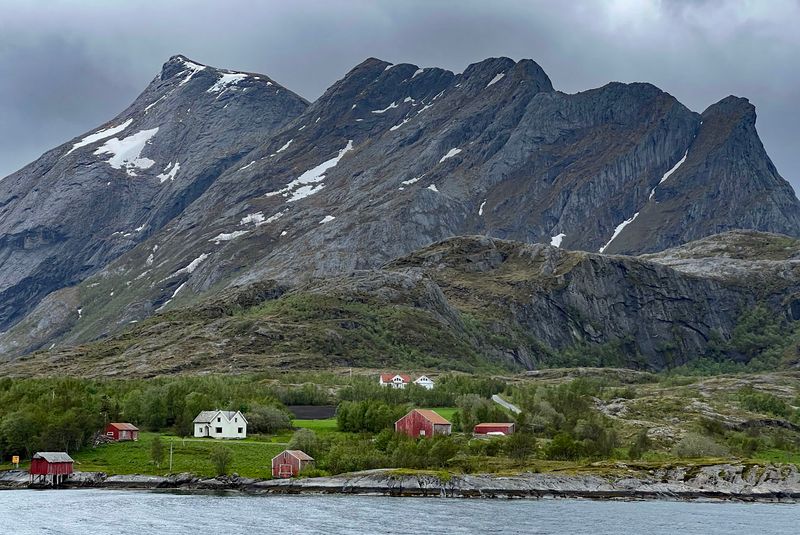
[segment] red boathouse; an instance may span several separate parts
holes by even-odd
[[[500,434],[507,435],[513,434],[515,430],[515,423],[480,423],[475,426],[473,431],[475,435],[490,435],[488,434],[496,435]]]
[[[272,458],[272,476],[275,478],[285,478],[296,477],[302,470],[308,466],[313,466],[314,462],[313,458],[300,450],[286,450]]]
[[[110,423],[106,425],[105,431],[105,435],[115,441],[123,441],[130,440],[137,441],[138,439],[139,429],[130,423]]]
[[[40,483],[44,484],[57,485],[69,477],[73,472],[74,461],[66,452],[36,452],[32,458],[29,472],[30,476],[30,483]]]
[[[421,437],[431,437],[437,434],[447,435],[451,434],[452,427],[451,423],[433,410],[421,409],[414,409],[396,422],[395,427],[396,432],[405,434],[414,438]]]

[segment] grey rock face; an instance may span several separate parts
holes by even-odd
[[[736,229],[750,229],[798,236],[800,225],[800,208],[791,186],[781,178],[765,151],[755,129],[756,115],[754,106],[745,99],[730,96],[708,108],[702,115],[702,123],[681,164],[663,183],[654,188],[654,195],[637,210],[639,214],[609,246],[606,252],[619,253],[654,252],[714,234]]]
[[[78,283],[142,241],[154,234],[201,195],[226,170],[276,130],[303,111],[307,102],[264,76],[221,70],[197,64],[177,55],[166,63],[161,72],[129,108],[106,124],[55,149],[0,182],[0,330],[17,322],[48,293]]]
[[[462,74],[405,64],[394,65],[372,58],[357,66],[311,105],[259,74],[236,80],[234,73],[193,66],[176,56],[133,106],[108,126],[135,119],[124,133],[160,129],[140,157],[158,162],[147,169],[110,169],[108,154],[94,155],[102,140],[67,154],[71,144],[56,149],[0,184],[0,265],[5,312],[0,311],[0,325],[11,326],[54,289],[80,283],[76,306],[84,309],[81,319],[68,325],[52,320],[32,338],[13,329],[0,337],[0,347],[13,354],[56,343],[72,344],[112,333],[165,307],[190,303],[203,293],[267,278],[291,283],[372,268],[438,241],[458,235],[477,234],[530,243],[553,243],[569,249],[635,254],[659,250],[724,230],[749,228],[800,236],[800,203],[767,157],[755,131],[755,112],[744,99],[727,98],[699,115],[651,84],[613,84],[571,95],[559,92],[534,61],[493,58],[469,66]],[[43,208],[43,182],[66,208],[49,218]],[[173,172],[172,162],[182,163],[174,180],[155,178]],[[108,191],[91,188],[113,175]],[[90,228],[104,235],[102,240],[86,239]],[[587,266],[586,278],[598,275]],[[47,311],[38,310],[38,325]]]
[[[733,247],[744,242],[741,235],[721,235],[706,240],[706,248],[691,246],[691,256],[680,249],[641,258],[566,251],[541,244],[528,245],[487,238],[464,237],[447,240],[386,265],[385,270],[404,273],[420,271],[439,287],[447,305],[461,311],[481,310],[485,315],[497,318],[496,332],[518,342],[507,348],[482,347],[484,353],[534,370],[547,358],[546,348],[561,350],[584,342],[590,345],[620,344],[617,353],[630,360],[625,364],[657,369],[680,365],[707,353],[709,341],[715,336],[728,340],[742,313],[758,301],[772,307],[777,314],[794,320],[793,311],[800,308],[794,301],[800,290],[800,261],[748,259],[746,254],[735,260],[737,269],[720,269],[711,243],[721,242]],[[751,233],[745,238],[766,244],[786,243],[788,250],[796,251],[799,241],[780,236]],[[524,333],[537,341],[532,343],[517,333]],[[452,329],[461,328],[451,321]]]
[[[81,346],[57,348],[0,364],[0,375],[65,374],[82,376],[146,377],[176,373],[224,372],[233,373],[254,372],[281,366],[374,366],[377,353],[389,362],[406,347],[438,359],[442,368],[490,363],[531,370],[562,364],[567,349],[577,349],[590,365],[658,370],[678,366],[710,354],[734,360],[747,358],[720,343],[730,339],[743,314],[759,303],[787,321],[800,319],[800,241],[783,236],[741,231],[714,237],[655,255],[636,257],[569,251],[543,244],[528,244],[477,236],[450,238],[394,261],[381,268],[315,279],[293,286],[266,281],[226,290],[198,304],[174,310],[101,341]],[[376,340],[371,334],[385,329],[397,335],[403,342]],[[379,319],[388,313],[394,319],[390,327]],[[605,407],[610,414],[625,407]],[[771,250],[772,260],[762,259]],[[734,428],[743,422],[729,421]]]

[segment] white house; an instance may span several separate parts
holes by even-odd
[[[435,384],[431,379],[424,375],[416,379],[413,383],[421,387],[429,390],[434,388]]]
[[[208,437],[220,439],[239,438],[246,438],[247,432],[247,421],[240,411],[226,411],[217,410],[213,411],[201,411],[193,421],[194,429],[194,437]]]
[[[390,386],[396,388],[404,389],[406,385],[411,381],[410,376],[406,375],[396,374],[381,374],[379,380],[379,384],[382,386]]]

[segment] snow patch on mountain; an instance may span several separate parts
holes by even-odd
[[[669,170],[663,175],[658,184],[659,185],[666,181],[671,175],[675,173],[678,169],[686,160],[688,156],[688,148],[683,157]],[[649,199],[652,199],[655,193],[657,186],[650,191]]]
[[[560,247],[561,244],[563,239],[566,235],[567,234],[561,233],[557,234],[559,235],[553,236],[551,237],[550,246]]]
[[[352,140],[349,140],[346,146],[338,152],[337,156],[330,159],[305,172],[296,179],[288,183],[284,188],[265,194],[268,197],[279,195],[289,198],[287,202],[295,202],[319,192],[325,185],[320,183],[323,181],[327,172],[338,164],[338,163],[345,154],[353,149],[353,145]]]
[[[479,207],[478,215],[481,216],[483,215],[484,208],[487,201],[483,201]]]
[[[222,92],[230,86],[237,84],[248,77],[248,74],[238,73],[223,73],[220,77],[207,91],[207,93]]]
[[[111,158],[107,161],[112,168],[119,169],[125,169],[128,175],[133,176],[137,176],[133,169],[147,169],[154,165],[155,161],[148,158],[141,157],[141,153],[147,143],[155,136],[159,129],[157,126],[155,129],[144,130],[123,139],[115,138],[108,140],[99,148],[94,153],[95,155],[112,154]]]
[[[178,86],[182,86],[188,83],[196,73],[202,71],[207,67],[197,64],[185,59],[181,59],[182,63],[187,69],[178,74],[182,75],[189,72],[188,76],[183,79]]]
[[[404,125],[409,122],[410,119],[408,118],[404,118],[401,123],[399,123],[389,128],[390,131],[395,131]]]
[[[177,173],[180,169],[180,163],[176,161],[174,165],[170,162],[164,170],[164,172],[156,176],[160,179],[160,183],[163,183],[168,180],[173,181]]]
[[[396,102],[392,102],[390,105],[383,109],[379,110],[374,110],[370,113],[377,114],[382,114],[390,110],[391,109],[397,108],[398,106]]]
[[[207,253],[202,253],[201,255],[193,260],[186,266],[178,270],[170,276],[173,277],[184,273],[189,274],[193,273],[202,262],[208,258],[209,254]]]
[[[66,154],[67,155],[71,153],[75,150],[82,147],[110,137],[123,131],[132,124],[133,119],[129,119],[119,125],[100,130],[84,138],[73,146]]]
[[[502,79],[504,78],[505,74],[506,73],[502,72],[494,76],[491,81],[487,84],[487,88],[498,82]]]
[[[612,236],[606,244],[598,250],[602,254],[608,247],[618,236],[624,229],[628,225],[634,221],[638,216],[640,212],[636,212],[630,219],[624,221],[617,226]]]
[[[218,244],[225,241],[230,241],[249,233],[249,231],[243,231],[239,230],[228,233],[221,233],[208,241]]]
[[[463,151],[459,148],[452,148],[439,160],[439,164],[450,158],[462,152]]]
[[[267,218],[264,222],[264,223],[268,224],[278,220],[279,219],[285,215],[288,211],[289,210],[285,210],[280,212],[279,212]]]
[[[335,216],[327,215],[321,220],[320,220],[319,224],[324,224],[333,221],[335,218]]]
[[[168,95],[164,95],[158,99],[147,106],[146,105],[145,110],[144,109],[145,114],[152,108],[165,99]]]
[[[276,151],[275,154],[278,154],[286,150],[290,146],[293,141],[293,139],[290,139],[290,140]]]
[[[249,214],[240,220],[240,225],[252,224],[256,226],[259,226],[264,223],[265,219],[263,213],[264,212],[257,212],[255,213]]]

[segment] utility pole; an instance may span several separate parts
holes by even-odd
[[[173,463],[173,440],[170,440],[170,448],[169,467],[169,473],[172,473]]]

